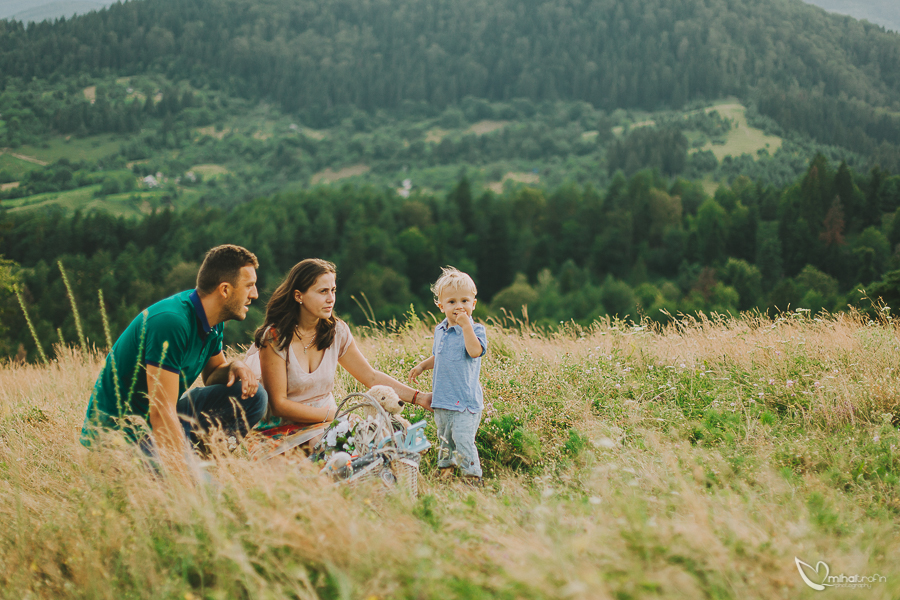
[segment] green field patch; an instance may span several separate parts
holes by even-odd
[[[205,181],[230,174],[230,171],[226,168],[220,165],[212,164],[200,164],[194,166],[189,170],[195,174],[201,176]]]
[[[343,179],[362,175],[368,172],[371,168],[363,163],[342,168],[336,171],[329,168],[313,175],[311,179],[311,184],[314,185],[321,183],[331,183]]]
[[[101,183],[63,192],[51,192],[4,201],[2,205],[12,213],[17,213],[59,207],[67,211],[79,210],[84,211],[102,210],[118,216],[135,217],[147,214],[164,205],[173,205],[179,208],[195,204],[202,194],[198,189],[178,187],[173,199],[173,191],[168,189],[137,189],[100,197]],[[124,171],[108,172],[108,176],[121,176],[128,173]]]
[[[11,154],[5,152],[0,155],[0,172],[5,171],[11,177],[17,180],[23,178],[29,172],[39,167],[32,162],[23,160]]]
[[[32,157],[46,163],[53,163],[63,158],[73,161],[95,161],[118,152],[121,143],[126,139],[122,136],[111,134],[103,134],[81,138],[76,138],[71,136],[50,138],[45,142],[38,145],[25,145],[16,149],[16,154]]]
[[[62,192],[50,192],[4,201],[2,205],[12,212],[19,212],[36,208],[48,208],[52,206],[60,206],[74,210],[82,206],[94,198],[96,192],[102,188],[99,184]]]
[[[711,150],[720,162],[725,156],[737,157],[746,154],[755,156],[758,151],[764,149],[768,150],[769,154],[773,154],[783,145],[780,137],[768,135],[761,130],[750,126],[746,118],[746,109],[743,105],[731,102],[715,105],[704,109],[707,113],[715,110],[723,117],[731,120],[733,124],[732,128],[728,133],[724,144],[717,144],[710,142],[695,151],[706,150]]]
[[[431,128],[426,134],[425,142],[437,144],[450,132],[446,130],[439,128]]]
[[[629,130],[656,125],[656,121],[648,119],[630,124],[629,126]],[[611,129],[614,135],[619,136],[623,134],[625,130],[624,126],[616,126]]]
[[[226,128],[218,129],[217,126],[208,126],[195,129],[196,132],[201,136],[208,136],[216,139],[221,140],[227,135],[233,132],[234,130],[230,128]]]
[[[309,138],[314,139],[318,141],[324,140],[327,136],[327,132],[321,130],[317,130],[304,127],[300,129],[301,133],[305,136]]]
[[[539,174],[526,172],[507,172],[499,182],[490,182],[486,187],[498,194],[501,194],[504,190],[504,185],[506,181],[511,181],[528,185],[537,185],[540,181]]]
[[[509,121],[483,120],[470,126],[466,131],[466,133],[473,133],[479,136],[495,131],[504,127],[509,124]]]

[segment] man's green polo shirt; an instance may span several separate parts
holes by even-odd
[[[154,304],[137,316],[118,339],[106,358],[90,399],[80,441],[89,447],[98,427],[121,430],[134,442],[146,432],[145,423],[149,426],[149,405],[146,366],[151,365],[179,374],[179,398],[196,379],[211,358],[222,352],[224,322],[211,328],[196,290],[187,290]]]

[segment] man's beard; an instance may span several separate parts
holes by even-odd
[[[247,317],[243,310],[245,305],[240,299],[236,298],[234,300],[226,304],[223,308],[224,313],[222,321],[233,320],[243,320]]]

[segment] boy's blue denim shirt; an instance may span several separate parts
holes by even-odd
[[[432,408],[436,408],[477,413],[483,409],[483,392],[479,381],[481,358],[486,352],[487,344],[486,331],[485,326],[476,322],[473,326],[473,330],[482,347],[482,354],[476,358],[470,357],[466,350],[463,332],[459,325],[450,326],[446,319],[435,328],[433,348],[434,358]]]

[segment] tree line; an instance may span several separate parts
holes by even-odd
[[[804,176],[785,187],[766,186],[741,176],[709,197],[699,184],[644,169],[628,177],[617,171],[606,190],[570,185],[551,191],[526,187],[503,194],[474,194],[465,174],[447,195],[416,193],[405,200],[389,189],[345,186],[286,192],[230,208],[196,206],[180,212],[160,211],[139,220],[118,219],[102,212],[69,215],[4,213],[0,227],[0,254],[14,263],[3,267],[6,281],[15,276],[38,333],[46,343],[77,338],[57,260],[66,268],[90,339],[104,340],[98,290],[102,288],[113,334],[120,332],[141,309],[167,295],[190,287],[206,249],[224,242],[244,245],[259,255],[262,299],[249,320],[226,329],[229,343],[245,343],[262,315],[262,303],[290,266],[304,257],[320,256],[338,264],[338,313],[356,323],[365,323],[366,313],[380,320],[433,309],[428,288],[442,265],[451,264],[471,273],[478,284],[485,317],[505,309],[519,315],[524,303],[532,320],[548,324],[571,319],[586,323],[606,314],[667,320],[666,314],[797,307],[834,310],[859,301],[858,289],[878,290],[886,298],[900,295],[900,254],[900,178],[875,169],[859,174],[845,164],[834,166],[822,155],[813,158]],[[34,355],[35,348],[14,295],[3,294],[0,356]]]

